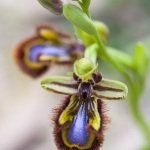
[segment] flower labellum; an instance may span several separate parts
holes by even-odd
[[[127,89],[126,85],[120,82],[111,80],[104,79],[101,74],[94,69],[96,66],[90,67],[94,64],[87,58],[82,58],[76,62],[74,67],[77,70],[73,73],[73,77],[62,77],[58,76],[52,77],[45,79],[41,82],[42,87],[50,92],[54,92],[60,94],[68,95],[59,108],[55,109],[55,114],[53,119],[55,124],[54,131],[55,141],[59,150],[99,150],[99,148],[102,144],[104,139],[104,133],[105,127],[109,120],[105,113],[104,100],[123,100],[127,95]],[[76,67],[80,61],[80,66],[83,61],[87,62],[86,68],[78,67]],[[78,74],[75,72],[81,73],[81,76]]]
[[[35,35],[22,41],[22,42],[18,44],[14,51],[14,56],[17,63],[23,71],[33,77],[37,77],[41,75],[43,73],[50,67],[51,63],[64,64],[70,64],[83,55],[84,46],[79,42],[74,40],[68,35],[59,31],[51,26],[46,25],[42,25],[42,26],[37,27]]]

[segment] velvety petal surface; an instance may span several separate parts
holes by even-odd
[[[97,99],[96,97],[91,97],[91,99],[85,99],[85,101],[81,101],[77,95],[75,94],[70,98],[70,102],[66,109],[63,111],[59,118],[59,124],[62,125],[62,137],[64,144],[71,148],[76,147],[79,149],[86,149],[91,148],[92,145],[94,140],[95,140],[96,136],[95,132],[99,132],[101,126],[100,125],[101,121],[100,116],[98,112],[98,108]],[[90,126],[92,128],[87,128]]]

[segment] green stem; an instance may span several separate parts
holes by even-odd
[[[94,64],[97,64],[97,52],[95,46],[97,45],[94,44],[86,48],[84,53],[84,57],[89,58],[91,59]]]
[[[86,8],[82,7],[84,13],[86,13],[89,18],[91,17],[90,14],[89,10]]]
[[[143,116],[140,110],[139,103],[138,104],[141,91],[141,87],[142,85],[140,84],[139,77],[137,79],[137,75],[132,74],[132,71],[135,71],[135,65],[134,65],[132,57],[129,56],[113,48],[107,47],[104,45],[98,32],[96,27],[95,26],[95,31],[96,31],[94,35],[89,35],[94,39],[96,43],[87,48],[85,51],[84,57],[87,57],[92,59],[95,64],[96,62],[97,56],[102,59],[108,62],[118,70],[125,78],[129,83],[130,90],[130,98],[129,105],[131,109],[133,115],[140,127],[143,132],[145,138],[147,143],[147,149],[150,149],[150,143],[149,145],[150,139],[150,129]],[[81,29],[76,28],[76,31],[83,41],[84,42],[88,45],[84,40],[84,36],[82,34]],[[85,8],[81,6],[84,12],[89,16],[89,12]],[[128,71],[129,69],[129,73]]]
[[[112,64],[115,68],[121,72],[130,84],[131,90],[130,99],[129,104],[130,102],[130,106],[132,113],[140,127],[141,127],[141,131],[142,130],[146,140],[147,144],[147,147],[148,145],[150,150],[150,129],[141,113],[138,102],[139,97],[141,89],[140,91],[138,88],[138,86],[141,86],[139,85],[137,86],[135,82],[136,82],[135,79],[132,85],[132,81],[133,81],[129,75],[121,65],[120,67],[120,64],[115,62],[112,57],[111,58],[108,52],[107,52],[105,47],[101,41],[101,40],[98,34],[97,33],[96,39],[95,39],[99,46],[99,48],[103,54],[106,60],[107,61]],[[134,66],[133,64],[129,64],[132,69],[133,70],[134,70]],[[140,82],[138,81],[137,81],[138,83]]]
[[[82,0],[82,2],[81,2],[78,0],[78,2],[82,9],[85,14],[87,14],[87,15],[90,19],[90,14],[89,10],[90,0]]]
[[[109,47],[106,47],[103,43],[99,34],[96,27],[95,28],[96,33],[93,35],[91,35],[95,41],[96,42],[95,47],[91,50],[93,48],[89,47],[87,50],[86,48],[85,55],[83,56],[91,58],[95,63],[96,61],[97,55],[101,58],[108,62],[116,68],[125,78],[129,83],[130,89],[130,99],[129,103],[132,113],[144,134],[148,147],[149,150],[150,148],[150,143],[149,145],[150,139],[150,129],[141,113],[138,102],[139,102],[139,97],[141,92],[140,85],[136,85],[140,82],[133,79],[137,76],[132,77],[132,75],[131,74],[127,72],[127,68],[133,71],[135,70],[135,65],[134,67],[133,61],[131,57],[123,53],[122,54],[118,52],[114,49]],[[88,9],[86,9],[81,5],[82,8],[85,13],[89,16],[89,12]],[[81,32],[80,32],[77,27],[76,30],[79,34],[77,34],[83,38]],[[92,57],[92,51],[94,52],[94,55]],[[97,54],[95,53],[94,48],[97,52]]]
[[[116,61],[115,62],[116,58],[111,57],[107,51],[106,47],[103,43],[98,33],[97,29],[96,28],[97,33],[94,38],[99,47],[98,50],[97,54],[98,52],[100,59],[102,54],[104,60],[108,62],[116,68],[124,77],[130,81],[131,80],[129,75],[126,71],[126,70],[123,65],[119,63]]]
[[[135,67],[132,56],[129,55],[125,53],[124,52],[111,47],[106,46],[108,47],[106,48],[109,55],[110,56],[114,58],[119,62],[117,63],[120,63],[125,66],[131,69],[131,70],[135,70]]]
[[[125,70],[124,66],[120,64],[116,61],[114,60],[117,58],[112,58],[108,53],[105,46],[102,41],[97,29],[96,26],[92,26],[94,29],[93,33],[94,32],[92,35],[89,36],[93,37],[93,38],[98,45],[99,49],[98,47],[97,55],[101,58],[101,56],[99,55],[103,54],[105,60],[109,62],[111,64],[119,71],[127,78],[130,80],[130,78],[128,74]],[[89,17],[89,10],[90,0],[82,0],[82,2],[78,0],[78,2],[82,8],[82,9]],[[76,32],[77,31],[79,36],[81,35],[79,31],[78,33],[78,28],[76,28]],[[92,19],[90,18],[88,19],[91,19],[91,22],[93,22]]]
[[[135,119],[142,131],[146,141],[146,147],[150,149],[150,129],[142,114],[140,109],[139,105],[138,101],[139,103],[140,92],[138,88],[137,90],[137,85],[134,85],[136,84],[130,82],[129,84],[130,90],[129,89],[130,93],[130,96],[129,105],[133,115]]]
[[[130,78],[127,72],[126,71],[125,66],[123,64],[116,62],[116,59],[114,55],[113,55],[114,57],[111,56],[110,48],[108,48],[108,51],[105,46],[102,42],[98,33],[97,29],[95,29],[96,31],[96,35],[92,38],[96,41],[95,45],[95,49],[97,52],[97,56],[102,59],[114,66],[117,70],[121,72],[124,77],[130,81]],[[83,44],[84,42],[86,43],[83,35],[82,34],[81,29],[79,29],[79,28],[75,26],[74,29],[75,27],[75,31],[77,35],[78,35],[81,40],[82,38]],[[132,66],[132,65],[131,61],[127,63],[131,63],[128,65]],[[93,51],[94,53],[94,48]],[[131,60],[131,58],[129,59]],[[125,64],[125,61],[124,62]]]

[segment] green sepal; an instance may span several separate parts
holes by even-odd
[[[78,86],[75,80],[71,77],[55,76],[57,77],[50,77],[45,79],[41,81],[41,86],[45,89],[51,92],[58,93],[58,94],[71,95],[77,93],[77,88]]]
[[[118,81],[105,79],[101,79],[103,80],[101,81],[97,84],[94,85],[93,90],[93,94],[96,93],[94,94],[102,100],[122,100],[126,98],[127,96],[128,90],[127,86],[123,83]]]
[[[78,27],[87,33],[92,35],[96,35],[97,33],[95,26],[90,18],[78,7],[74,5],[70,4],[63,4],[63,13],[66,18],[74,25],[77,27]]]

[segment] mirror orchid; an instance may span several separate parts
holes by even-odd
[[[59,108],[55,109],[54,122],[55,126],[54,127],[54,131],[55,141],[58,149],[63,150],[70,149],[83,150],[98,150],[102,144],[104,139],[104,133],[105,127],[109,120],[105,112],[105,105],[104,100],[122,100],[126,98],[127,94],[127,89],[126,85],[118,81],[104,79],[100,73],[96,71],[98,65],[94,65],[92,61],[88,58],[84,58],[77,60],[74,64],[74,72],[72,77],[55,76],[44,79],[41,83],[42,87],[48,91],[60,94],[67,95],[66,99],[62,102]]]

